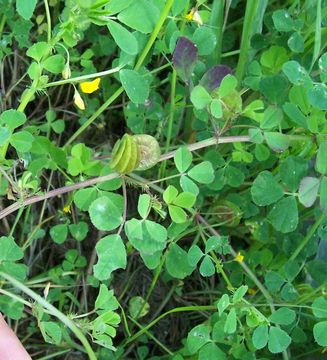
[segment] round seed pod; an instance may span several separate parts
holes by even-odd
[[[133,135],[125,134],[121,139],[116,142],[113,149],[110,167],[116,171],[123,174],[131,172],[135,170],[145,170],[151,168],[159,161],[161,152],[160,147],[156,139],[149,135]]]

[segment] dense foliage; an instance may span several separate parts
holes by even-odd
[[[295,359],[324,358],[327,347],[327,128],[326,118],[327,102],[327,1],[323,0],[165,0],[0,0],[1,115],[0,124],[0,311],[15,330],[33,359],[231,359]]]

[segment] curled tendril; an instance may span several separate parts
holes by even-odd
[[[141,135],[132,135],[126,134],[116,142],[113,149],[110,167],[116,171],[123,174],[135,171],[147,170],[157,164],[160,158],[161,152],[160,147],[157,141],[154,137],[145,134]]]

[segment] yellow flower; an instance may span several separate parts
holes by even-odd
[[[199,25],[203,25],[203,21],[199,13],[196,8],[192,8],[192,10],[185,16],[186,20],[191,21],[193,20],[195,22]]]
[[[74,98],[74,102],[77,107],[81,110],[85,110],[85,104],[81,96],[77,90],[75,88]]]
[[[65,205],[63,209],[63,212],[67,214],[67,213],[71,213],[71,210],[70,205]]]
[[[84,82],[80,83],[80,87],[83,93],[90,94],[94,92],[99,89],[100,80],[102,79],[98,78],[97,78],[92,81],[86,82]]]
[[[238,252],[234,260],[238,262],[243,262],[244,258],[243,254],[242,256],[240,252]]]

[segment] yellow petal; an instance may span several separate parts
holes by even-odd
[[[81,96],[77,90],[75,90],[74,98],[74,102],[77,107],[81,110],[85,110],[85,105],[83,100]]]
[[[194,12],[193,8],[185,17],[187,19],[185,20],[192,21]]]
[[[67,213],[71,213],[71,210],[70,205],[66,205],[63,209],[63,212],[67,214]]]
[[[92,93],[99,89],[100,80],[102,79],[98,78],[97,78],[92,81],[86,82],[84,82],[80,83],[80,87],[83,93],[91,94]]]
[[[234,260],[238,262],[243,262],[244,258],[243,254],[242,256],[240,252],[238,252]]]

